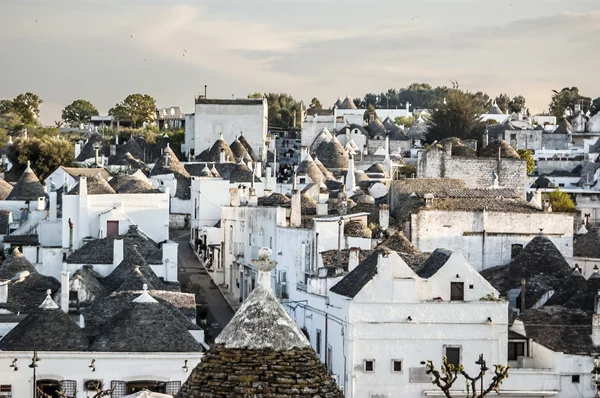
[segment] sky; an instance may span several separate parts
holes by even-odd
[[[76,99],[88,99],[103,113],[132,93],[145,93],[155,97],[158,107],[181,105],[185,112],[194,112],[194,95],[203,94],[205,84],[210,98],[246,97],[250,92],[286,92],[308,104],[314,96],[326,106],[331,106],[340,94],[360,97],[369,92],[381,92],[419,82],[449,86],[456,79],[462,89],[487,92],[492,98],[499,94],[524,95],[532,112],[546,111],[554,88],[577,86],[582,94],[593,98],[600,97],[600,80],[597,72],[600,58],[600,0],[181,0],[0,0],[0,98],[13,98],[20,93],[30,91],[43,98],[40,120],[47,125],[59,120],[62,108]]]

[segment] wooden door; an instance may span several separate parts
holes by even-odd
[[[119,221],[107,221],[107,237],[119,236]]]

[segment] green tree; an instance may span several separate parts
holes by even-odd
[[[517,151],[521,159],[525,160],[527,164],[527,172],[529,175],[532,174],[535,166],[535,162],[532,151],[528,149],[521,149]]]
[[[378,114],[377,116],[376,110],[374,105],[368,105],[367,109],[365,111],[363,116],[363,120],[368,122],[369,121],[371,120],[370,116],[373,115],[374,119],[379,119]]]
[[[52,136],[47,135],[40,137],[30,137],[26,139],[19,139],[14,144],[9,147],[8,158],[17,170],[21,170],[26,167],[27,161],[31,161],[31,167],[40,179],[44,179],[59,166],[71,166],[74,159],[74,148],[71,142],[58,136]]]
[[[284,93],[269,93],[265,95],[268,103],[268,114],[269,126],[284,129],[297,127],[300,123],[303,115],[303,103],[294,99],[291,95]]]
[[[551,114],[556,116],[558,124],[559,123],[566,119],[571,117],[575,111],[575,106],[579,105],[582,111],[586,112],[590,109],[591,103],[591,98],[580,95],[578,87],[570,87],[572,88],[564,87],[561,91],[553,90],[553,94],[551,102],[549,105]]]
[[[252,93],[248,95],[248,98],[252,99],[256,99],[264,97],[263,96],[263,94],[259,92],[254,92],[256,93]]]
[[[452,137],[457,137],[463,139],[479,139],[481,135],[485,130],[486,124],[480,120],[482,112],[481,103],[482,98],[478,98],[473,94],[456,89],[452,89],[443,102],[439,102],[436,108],[432,113],[428,121],[428,125],[427,140],[432,141]]]
[[[592,101],[590,109],[591,116],[593,116],[600,112],[600,96]]]
[[[359,109],[361,109],[365,107],[365,103],[363,99],[358,97],[353,99],[354,105]]]
[[[494,99],[494,101],[499,108],[505,113],[507,113],[509,109],[509,104],[511,100],[511,99],[508,95],[503,93],[498,96]]]
[[[478,375],[474,377],[470,376],[464,369],[462,364],[456,366],[453,364],[448,363],[447,357],[443,357],[443,362],[440,370],[437,370],[431,360],[420,362],[425,365],[426,373],[432,377],[432,383],[440,389],[447,398],[453,398],[451,394],[451,388],[461,375],[465,378],[465,383],[467,391],[467,397],[472,398],[482,398],[489,394],[493,391],[497,391],[504,380],[509,377],[508,373],[510,366],[499,365],[494,365],[494,374],[489,384],[483,385],[484,377],[488,369],[481,355],[476,363],[480,368]]]
[[[94,105],[88,101],[79,99],[74,101],[69,105],[64,108],[62,112],[62,118],[64,122],[72,126],[77,126],[83,123],[89,123],[91,117],[99,115],[98,111]]]
[[[322,104],[319,99],[318,100],[315,96],[311,101],[311,102],[309,106],[310,109],[321,109],[323,108]]]
[[[519,113],[525,111],[525,109],[526,99],[521,95],[519,95],[514,97],[509,101],[508,108],[508,113]]]
[[[133,128],[139,128],[145,122],[153,121],[156,115],[156,102],[152,96],[145,94],[130,94],[122,102],[117,104],[109,110],[109,115],[113,116],[118,120],[130,120]]]
[[[400,116],[395,118],[395,124],[400,125],[408,126],[409,127],[413,125],[414,119],[413,117],[408,117]]]
[[[572,212],[576,210],[576,206],[567,193],[561,191],[556,187],[555,190],[548,194],[548,198],[552,207],[552,212]]]
[[[39,107],[44,101],[37,95],[30,92],[20,94],[12,100],[0,100],[0,116],[4,116],[8,114],[13,114],[19,117],[23,125],[36,124],[40,112]]]

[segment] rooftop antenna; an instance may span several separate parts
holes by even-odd
[[[206,100],[207,97],[207,85],[204,85],[204,96]]]

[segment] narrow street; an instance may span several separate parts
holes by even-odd
[[[195,255],[189,244],[189,231],[185,231],[180,229],[170,231],[171,240],[179,243],[178,263],[179,271],[179,279],[182,285],[182,291],[196,294],[196,303],[206,305],[208,326],[207,333],[207,342],[211,343],[214,339],[229,322],[233,316],[234,312]]]

